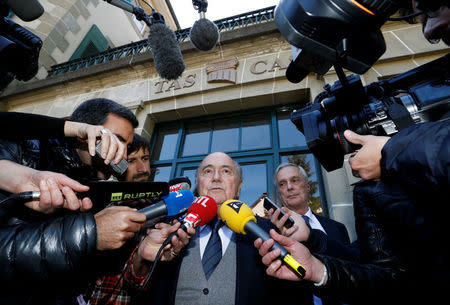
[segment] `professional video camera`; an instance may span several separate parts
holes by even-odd
[[[380,28],[400,7],[411,7],[411,1],[401,0],[281,0],[275,10],[275,20],[282,35],[294,46],[301,48],[287,69],[286,76],[293,83],[299,82],[311,72],[325,74],[333,65],[339,79],[333,86],[328,85],[324,87],[325,91],[319,94],[314,101],[302,109],[294,111],[291,115],[291,120],[304,135],[309,148],[325,169],[329,171],[342,167],[345,154],[355,151],[358,147],[347,142],[343,134],[347,128],[361,134],[391,135],[408,126],[420,122],[448,119],[450,92],[449,82],[450,60],[449,54],[439,59],[387,80],[371,84],[364,87],[358,75],[345,76],[343,68],[359,74],[365,73],[385,51],[386,47]],[[446,3],[441,0],[418,1],[418,8],[426,12],[434,12]]]
[[[43,13],[43,9],[37,0],[26,1],[24,0],[0,0],[0,90],[2,90],[15,78],[22,81],[27,81],[34,77],[38,71],[38,59],[40,50],[42,46],[42,40],[37,36],[14,22],[8,17],[11,11],[24,21],[31,21],[37,18]]]

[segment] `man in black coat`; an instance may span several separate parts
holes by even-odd
[[[142,227],[145,221],[145,216],[128,207],[110,207],[95,214],[88,211],[72,214],[62,210],[48,215],[37,213],[20,203],[16,203],[11,206],[1,205],[3,217],[0,229],[0,267],[2,271],[0,275],[0,283],[4,289],[0,302],[17,304],[24,303],[31,304],[48,303],[66,290],[72,290],[75,286],[71,282],[83,283],[90,272],[101,271],[100,265],[95,263],[105,261],[97,258],[110,250],[118,249]],[[74,179],[88,179],[95,180],[105,178],[110,174],[110,170],[101,158],[91,156],[86,145],[80,146],[78,142],[64,139],[45,139],[44,135],[41,139],[16,142],[0,141],[0,166],[6,169],[1,175],[12,177],[9,182],[12,189],[34,184],[33,178],[49,170],[65,174]],[[125,107],[113,101],[104,99],[94,99],[82,103],[73,113],[72,120],[103,126],[107,132],[113,132],[125,145],[131,142],[137,121],[133,113]],[[56,180],[50,182],[57,184]]]

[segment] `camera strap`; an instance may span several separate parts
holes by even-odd
[[[405,106],[397,103],[393,103],[390,101],[386,103],[389,116],[394,123],[397,128],[398,132],[414,124],[414,122],[409,112]]]

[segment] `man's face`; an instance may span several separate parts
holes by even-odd
[[[431,41],[436,40],[442,39],[444,43],[450,46],[450,8],[446,6],[442,5],[436,12],[428,13],[429,17],[425,14],[420,15],[419,18],[423,25],[423,31],[425,38]],[[413,5],[415,10],[417,11],[416,6],[417,2],[413,0]]]
[[[224,153],[212,153],[205,158],[200,165],[197,178],[197,188],[200,196],[205,195],[212,197],[215,200],[219,207],[224,201],[231,199],[237,199],[239,195],[242,183],[239,183],[239,178],[237,170],[233,161],[229,156]]]
[[[289,166],[283,168],[278,172],[277,177],[277,185],[278,191],[284,204],[290,209],[296,211],[307,212],[305,210],[308,206],[308,195],[310,190],[310,186],[308,182],[305,182],[304,178],[297,167]]]
[[[150,173],[149,170],[150,166],[149,157],[149,153],[148,149],[144,148],[140,148],[140,149],[129,154],[127,160],[129,164],[125,176],[125,181],[135,182],[138,181],[148,181]]]

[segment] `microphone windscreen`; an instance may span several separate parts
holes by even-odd
[[[155,67],[158,74],[163,78],[169,80],[174,80],[179,78],[185,69],[184,61],[174,32],[163,23],[155,23],[150,26],[149,42],[154,60]]]
[[[40,17],[44,13],[44,9],[38,0],[6,0],[4,1],[15,14],[22,20],[27,22],[32,21]]]
[[[194,214],[198,215],[199,222],[195,226],[202,226],[210,222],[214,218],[216,217],[217,213],[217,205],[216,201],[212,198],[208,196],[200,196],[195,200],[189,208],[187,214]]]
[[[172,192],[167,195],[163,199],[166,205],[168,214],[167,213],[167,218],[175,216],[187,210],[191,205],[195,198],[192,192],[188,190],[182,190],[180,191]]]
[[[177,184],[182,183],[184,182],[189,184],[189,186],[192,186],[191,182],[189,178],[185,176],[181,176],[183,177],[176,177],[172,179],[168,182],[170,186]]]
[[[190,31],[190,40],[196,49],[203,51],[208,51],[213,49],[219,40],[219,32],[216,24],[209,20],[205,18],[201,18],[195,22]]]
[[[253,212],[249,206],[238,200],[226,200],[221,206],[219,212],[221,218],[232,231],[242,234],[246,234],[244,228],[248,221],[252,221],[257,222]]]

